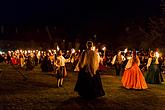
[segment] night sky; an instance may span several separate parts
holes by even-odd
[[[98,0],[100,1],[88,0],[51,0],[53,1],[47,0],[42,0],[24,1],[26,0],[19,1],[11,0],[13,1],[4,0],[0,2],[0,13],[1,15],[0,20],[0,24],[7,25],[54,25],[62,27],[64,27],[66,31],[72,35],[72,34],[83,33],[89,34],[89,33],[93,34],[98,32],[100,29],[104,33],[109,32],[108,28],[109,30],[110,28],[112,33],[116,31],[115,29],[117,29],[122,23],[127,22],[131,19],[141,18],[160,14],[159,11],[160,11],[159,6],[159,0],[110,0],[104,1]]]

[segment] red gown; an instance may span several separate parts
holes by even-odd
[[[18,64],[18,62],[16,58],[11,58],[12,65],[13,63],[14,65]]]
[[[133,63],[135,64],[132,64],[131,68],[128,69],[124,71],[124,73],[121,81],[123,86],[128,89],[147,89],[148,87],[144,77],[138,65],[139,64]]]

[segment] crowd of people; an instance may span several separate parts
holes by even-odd
[[[162,54],[161,57],[158,49],[147,51],[142,50],[137,52],[134,48],[131,52],[127,48],[123,51],[119,50],[116,54],[112,52],[110,53],[102,53],[97,49],[93,47],[93,42],[89,41],[86,43],[87,49],[82,51],[78,50],[76,51],[73,49],[69,51],[55,50],[42,51],[34,50],[33,51],[27,50],[23,50],[9,51],[6,53],[0,54],[0,62],[4,62],[8,64],[17,65],[21,68],[25,68],[26,71],[33,70],[36,66],[40,65],[42,72],[51,72],[56,74],[57,82],[57,86],[58,88],[63,86],[63,81],[67,74],[67,69],[66,63],[70,63],[72,66],[72,71],[77,71],[79,72],[77,81],[74,90],[81,96],[87,98],[94,98],[106,95],[105,94],[100,77],[100,71],[102,71],[104,67],[114,67],[116,71],[116,76],[122,76],[121,82],[123,86],[128,89],[147,89],[148,87],[147,83],[154,84],[159,84],[163,82],[163,68],[165,64],[165,60]]]

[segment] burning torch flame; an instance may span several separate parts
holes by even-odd
[[[57,47],[57,51],[61,50],[60,49],[58,45]]]
[[[73,49],[71,50],[72,54],[75,53],[75,49]]]
[[[96,47],[94,46],[93,45],[92,50],[95,51]]]
[[[51,50],[47,50],[50,52],[51,54]]]
[[[127,47],[124,51],[124,53],[127,53],[128,51]]]
[[[158,59],[159,57],[160,56],[158,52],[155,53],[155,54]]]
[[[106,47],[103,47],[102,49],[103,51],[106,50]]]

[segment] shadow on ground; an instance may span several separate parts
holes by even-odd
[[[116,109],[114,110],[120,110],[124,108],[120,106],[118,106],[118,103],[116,103],[111,100],[104,97],[92,100],[90,100],[84,99],[80,97],[75,97],[77,98],[71,98],[61,103],[56,109],[57,110],[67,110],[65,109],[70,110],[112,110]]]

